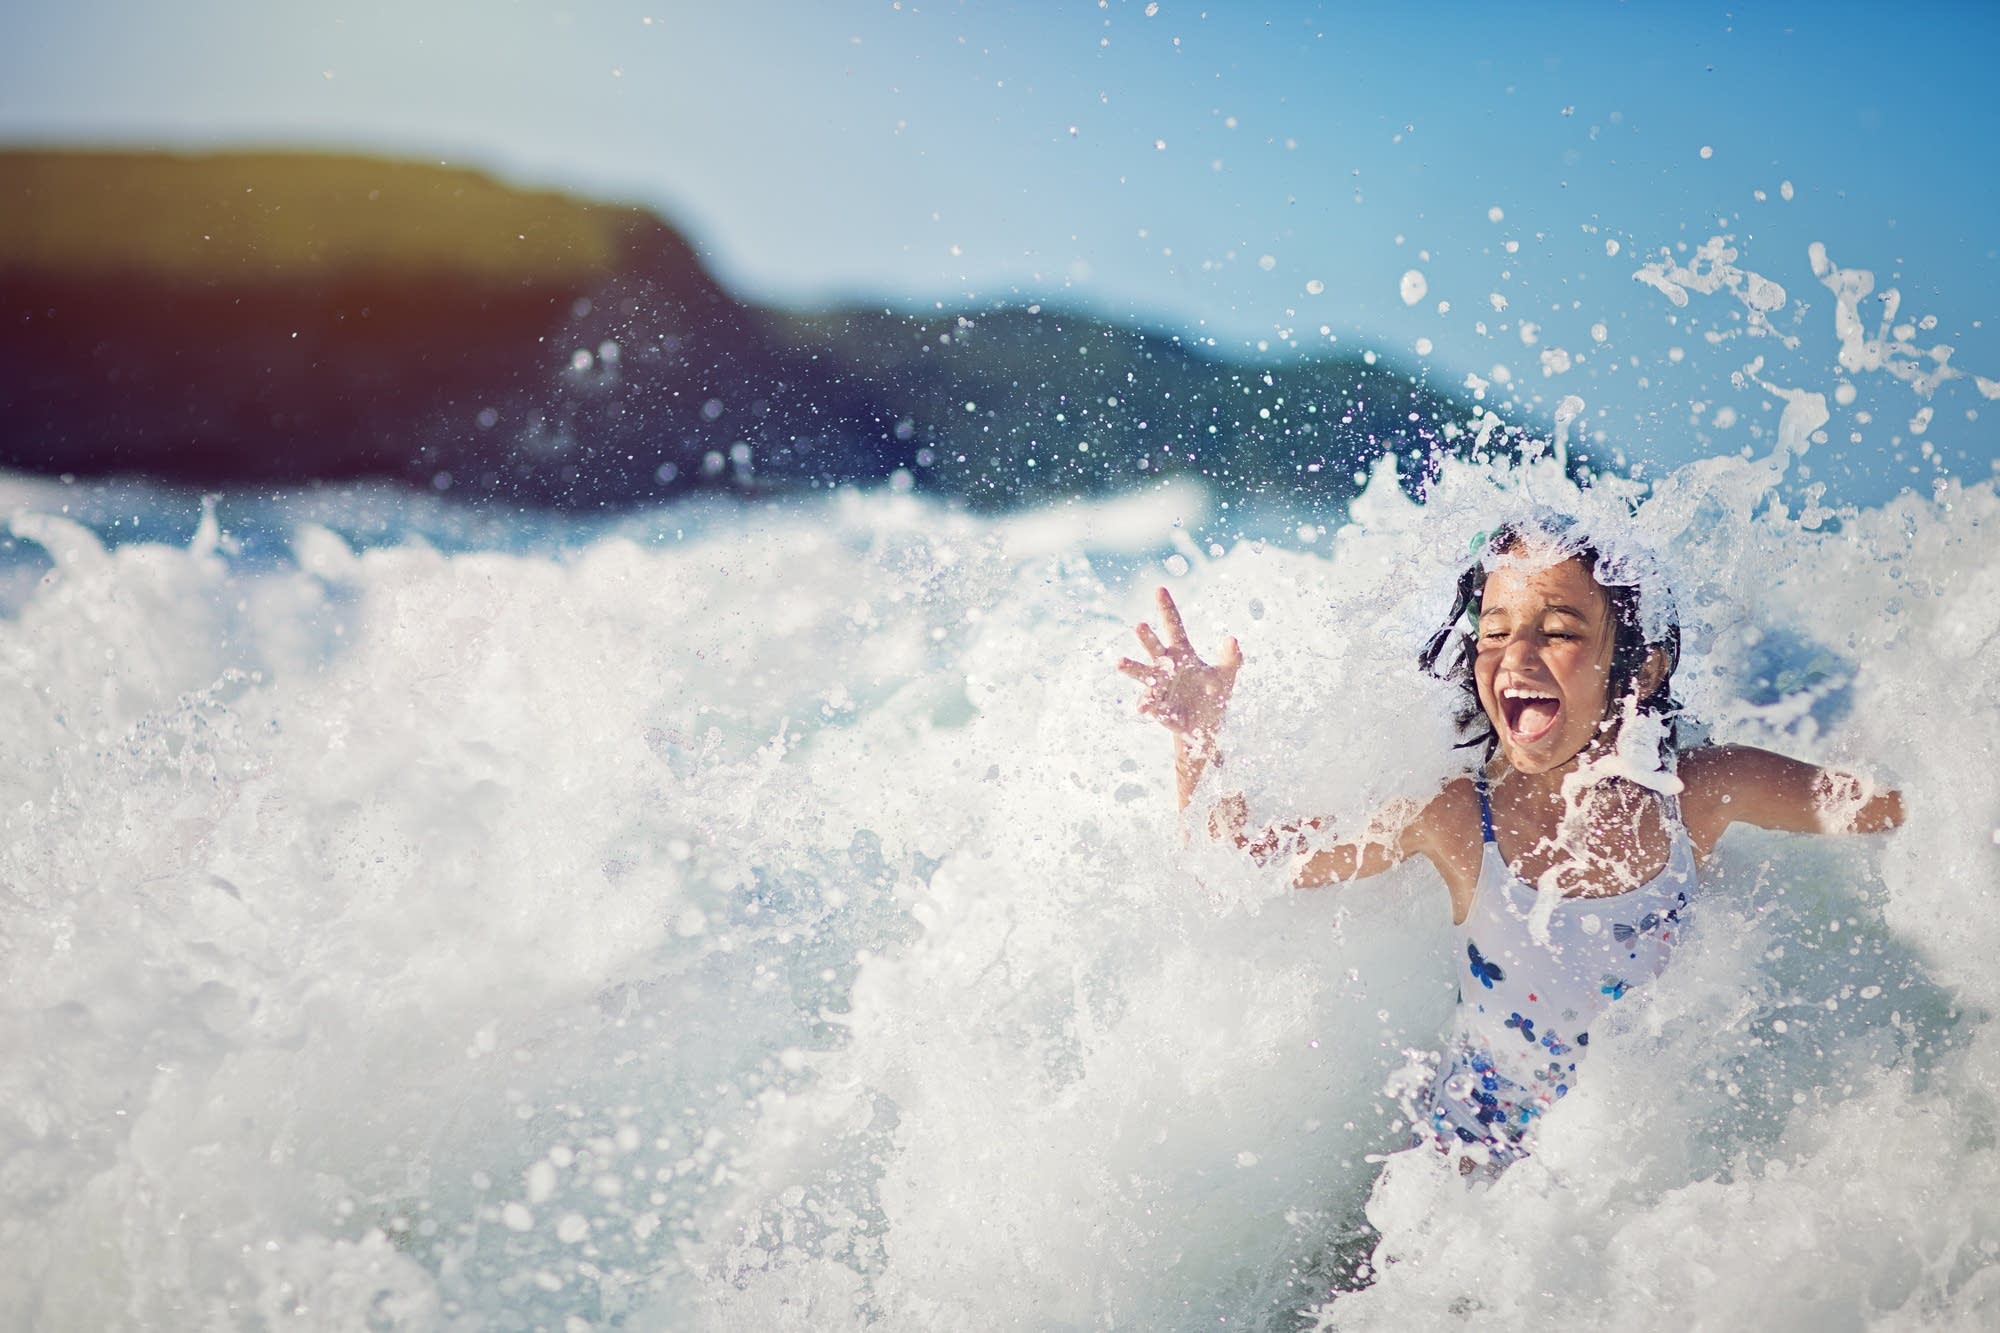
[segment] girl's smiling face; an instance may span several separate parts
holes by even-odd
[[[1502,755],[1513,768],[1525,773],[1548,772],[1566,763],[1598,738],[1607,715],[1608,685],[1617,635],[1608,595],[1579,558],[1544,564],[1516,545],[1488,572],[1480,601],[1474,676],[1480,702],[1493,726]]]

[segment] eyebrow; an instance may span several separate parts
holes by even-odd
[[[1545,605],[1538,614],[1560,614],[1587,623],[1589,618],[1584,612],[1567,604],[1558,604]],[[1495,607],[1481,611],[1479,618],[1482,621],[1491,616],[1506,614],[1506,608]]]

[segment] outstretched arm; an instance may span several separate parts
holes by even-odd
[[[1295,887],[1310,888],[1368,878],[1390,870],[1415,853],[1431,851],[1427,841],[1428,813],[1412,801],[1396,801],[1374,813],[1356,836],[1315,847],[1303,831],[1297,841],[1298,859],[1292,880]],[[1308,829],[1318,831],[1319,820],[1309,822]]]
[[[1718,746],[1691,751],[1680,758],[1679,773],[1687,788],[1682,800],[1683,817],[1700,851],[1705,855],[1730,823],[1744,823],[1777,830],[1810,833],[1873,833],[1899,827],[1905,814],[1900,791],[1878,789],[1857,775],[1834,769],[1826,769],[1765,750],[1742,746]]]
[[[1413,802],[1395,802],[1372,817],[1355,837],[1323,844],[1321,820],[1311,819],[1250,830],[1247,804],[1239,791],[1219,798],[1205,821],[1211,838],[1231,841],[1264,866],[1279,858],[1292,859],[1294,886],[1304,888],[1355,880],[1383,873],[1419,852],[1438,860],[1442,853],[1434,833],[1446,823],[1438,815],[1446,794],[1422,808]],[[1187,808],[1208,766],[1222,763],[1217,738],[1243,657],[1235,639],[1226,640],[1215,664],[1204,662],[1193,650],[1176,605],[1165,587],[1156,594],[1165,638],[1143,622],[1135,631],[1151,662],[1122,659],[1117,669],[1146,686],[1138,711],[1162,722],[1174,735],[1178,805]]]
[[[1219,801],[1209,817],[1209,833],[1218,840],[1230,839],[1262,866],[1287,858],[1293,867],[1292,884],[1301,889],[1363,879],[1386,872],[1417,852],[1430,850],[1425,840],[1426,814],[1413,801],[1392,802],[1370,818],[1356,836],[1329,842],[1321,841],[1325,824],[1319,819],[1274,823],[1253,831],[1248,826],[1247,804],[1240,793],[1232,793]]]

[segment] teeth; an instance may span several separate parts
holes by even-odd
[[[1513,687],[1509,687],[1502,690],[1502,697],[1512,699],[1553,700],[1555,696],[1550,694],[1526,690]]]

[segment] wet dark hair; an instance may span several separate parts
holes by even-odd
[[[1417,656],[1420,668],[1434,678],[1457,683],[1463,692],[1453,720],[1462,739],[1455,748],[1482,746],[1485,757],[1493,755],[1499,740],[1480,702],[1474,671],[1477,648],[1476,633],[1460,628],[1469,614],[1476,627],[1490,560],[1530,541],[1556,541],[1569,557],[1579,559],[1595,580],[1602,556],[1596,545],[1568,538],[1559,526],[1531,523],[1508,523],[1489,535],[1458,580],[1450,614]],[[1640,588],[1634,583],[1602,583],[1614,627],[1614,645],[1607,685],[1607,706],[1616,707],[1634,688],[1639,674],[1653,650],[1664,652],[1668,668],[1654,688],[1638,701],[1638,712],[1660,717],[1665,725],[1665,750],[1670,754],[1676,746],[1679,705],[1671,696],[1672,677],[1681,652],[1678,620],[1669,606],[1662,632],[1648,640],[1641,615]],[[1447,654],[1456,638],[1456,652]]]

